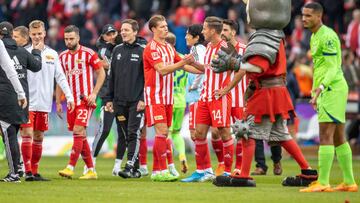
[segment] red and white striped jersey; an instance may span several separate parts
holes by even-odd
[[[210,42],[208,43],[204,59],[205,73],[202,92],[200,98],[200,100],[205,101],[203,102],[215,100],[214,90],[218,90],[221,89],[227,85],[230,79],[230,75],[229,71],[221,73],[216,73],[212,70],[211,65],[211,61],[217,53],[220,48],[223,47],[227,47],[227,45],[226,41],[222,40],[218,43],[219,44],[214,45]]]
[[[93,78],[93,71],[98,69],[102,67],[100,61],[96,52],[89,48],[82,46],[81,45],[77,52],[71,54],[69,50],[64,51],[60,54],[59,58],[71,90],[74,96],[74,101],[76,105],[80,105],[81,103],[80,95],[89,96],[92,92],[94,87]]]
[[[173,73],[162,75],[155,69],[155,65],[162,62],[165,66],[173,64],[181,60],[180,56],[176,52],[175,48],[168,43],[162,44],[152,40],[147,45],[144,50],[143,55],[144,70],[145,84],[144,91],[145,103],[146,105],[157,104],[162,104],[166,105],[169,104],[173,104]]]
[[[232,107],[244,107],[244,96],[246,88],[248,84],[248,81],[246,75],[243,76],[243,77],[235,87],[231,90],[232,102]],[[235,48],[237,51],[239,55],[243,55],[244,51],[245,51],[246,45],[243,44],[239,42],[235,45]],[[235,79],[234,78],[235,72],[232,72],[231,75],[231,80]]]

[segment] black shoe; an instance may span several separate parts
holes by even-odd
[[[19,176],[17,175],[19,174],[11,174],[9,173],[8,175],[1,180],[1,182],[7,182],[20,183],[21,181]]]
[[[128,164],[126,164],[124,170],[120,171],[118,174],[120,177],[125,178],[139,178],[141,177],[141,173],[136,169],[132,166]]]
[[[306,170],[301,170],[301,174],[296,176],[288,177],[285,178],[282,183],[283,186],[308,186],[311,182],[316,181],[318,177],[317,172],[316,170],[310,169],[304,169]]]
[[[118,172],[118,175],[123,178],[131,178],[132,173],[133,169],[133,166],[131,166],[127,164],[126,164],[124,169],[123,170]]]
[[[34,181],[35,178],[31,172],[26,172],[25,175],[25,181]]]
[[[18,165],[17,175],[18,173],[19,177],[24,177],[24,173],[25,175],[23,168],[23,162],[19,162],[21,163]]]
[[[51,180],[43,177],[38,173],[36,174],[34,174],[34,181],[49,181]]]
[[[240,178],[228,176],[218,176],[213,180],[213,184],[216,186],[221,187],[256,187],[256,181],[250,178]]]

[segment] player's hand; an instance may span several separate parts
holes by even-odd
[[[27,105],[27,99],[25,98],[21,99],[18,99],[18,105],[23,109],[25,109]]]
[[[43,41],[39,41],[39,42],[35,44],[34,42],[33,47],[34,49],[43,50],[44,48],[44,42]]]
[[[114,112],[113,106],[113,102],[107,102],[105,107],[105,111],[106,110],[112,113]]]
[[[75,103],[72,101],[73,102],[68,102],[67,104],[67,108],[70,114],[71,113],[74,111],[75,107]]]
[[[215,99],[218,99],[224,96],[225,94],[226,96],[229,92],[228,88],[226,86],[225,88],[218,90],[214,90],[213,95],[214,93]]]
[[[140,100],[137,105],[137,109],[138,113],[139,111],[143,111],[145,108],[145,103],[144,102]]]
[[[192,54],[189,54],[185,55],[185,57],[183,59],[186,64],[191,64],[195,62],[195,59],[193,55]]]
[[[314,93],[314,95],[309,102],[312,106],[314,109],[315,111],[317,107],[317,99],[319,96],[322,90],[320,89],[322,88],[317,88],[313,91]]]
[[[56,113],[60,119],[63,119],[63,113],[62,104],[61,103],[57,103],[56,106]]]
[[[96,106],[96,99],[97,95],[95,93],[91,93],[86,99],[87,99],[87,105],[90,106]]]

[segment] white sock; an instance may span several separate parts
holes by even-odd
[[[114,168],[119,169],[121,168],[122,160],[120,159],[115,159],[115,161]]]
[[[168,167],[171,168],[175,168],[175,166],[173,162],[172,164],[168,164]]]
[[[209,169],[205,169],[204,171],[209,173],[213,173],[213,172],[212,168],[207,168]]]
[[[67,168],[73,171],[74,171],[74,166],[70,165],[67,165]]]
[[[92,157],[94,168],[96,164],[96,157]]]
[[[147,170],[147,165],[141,165],[140,168],[143,168]]]

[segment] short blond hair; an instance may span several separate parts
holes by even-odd
[[[33,28],[36,29],[42,27],[45,31],[45,25],[43,21],[39,20],[34,20],[30,22],[29,25],[29,29]]]

